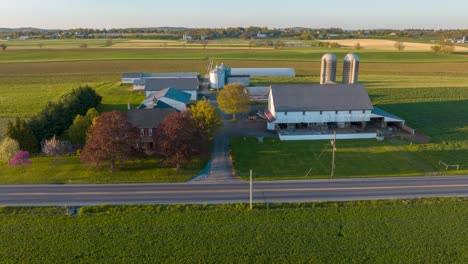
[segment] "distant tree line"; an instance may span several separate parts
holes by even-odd
[[[97,106],[103,98],[95,92],[95,90],[88,86],[78,88],[74,89],[70,92],[61,96],[57,102],[50,102],[43,108],[44,109],[28,121],[17,118],[14,122],[9,122],[6,133],[7,137],[15,140],[19,143],[21,150],[26,150],[32,152],[38,152],[40,149],[40,142],[44,140],[49,139],[56,135],[60,135],[66,131],[72,124],[77,115],[85,115],[89,109]]]

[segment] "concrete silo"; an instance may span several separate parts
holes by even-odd
[[[357,54],[351,53],[347,55],[346,55],[344,59],[343,72],[343,78],[342,80],[344,84],[354,84],[358,83],[359,67],[360,62],[359,57]]]
[[[325,84],[336,83],[337,62],[337,59],[335,55],[331,53],[327,53],[322,57],[321,64],[321,71],[320,82],[321,84]]]
[[[214,89],[223,89],[226,83],[226,77],[225,73],[220,67],[216,66],[216,68],[211,71],[210,74],[210,87]]]
[[[223,63],[219,66],[219,70],[220,68],[223,72],[224,71],[226,79],[230,76],[232,75],[231,72],[231,68],[227,66]]]

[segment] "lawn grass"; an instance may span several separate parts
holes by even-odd
[[[468,263],[468,251],[466,221],[468,214],[468,203],[466,198],[445,198],[414,200],[299,204],[285,205],[277,204],[268,206],[258,205],[250,212],[245,205],[141,206],[117,206],[83,207],[76,217],[65,216],[63,208],[0,208],[0,239],[4,242],[0,248],[0,258],[3,263],[62,263],[67,262],[84,263],[243,263]]]
[[[135,162],[129,162],[126,167],[119,171],[112,173],[105,169],[101,170],[95,170],[87,169],[79,160],[78,156],[69,156],[57,159],[50,157],[39,157],[31,158],[32,166],[24,168],[15,167],[13,168],[9,167],[4,164],[0,164],[0,184],[66,184],[97,183],[101,184],[110,183],[125,183],[184,182],[189,180],[200,172],[207,162],[207,157],[201,157],[193,159],[191,163],[183,167],[177,172],[173,166],[166,165],[160,160],[152,158]]]
[[[302,179],[330,178],[331,170],[331,147],[326,147],[329,141],[281,141],[276,138],[266,138],[262,143],[254,138],[233,138],[231,142],[231,150],[237,174],[247,180],[249,170],[253,168],[255,180]],[[412,152],[411,148],[405,146],[400,142],[378,142],[374,140],[339,140],[337,145],[335,178],[360,177],[402,176],[431,175],[435,169],[424,160]]]

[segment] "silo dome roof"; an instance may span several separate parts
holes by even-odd
[[[337,58],[335,54],[331,53],[328,53],[324,55],[323,54],[322,61],[324,60],[331,61],[337,61]]]
[[[346,55],[344,59],[346,61],[359,61],[359,56],[357,54],[353,53],[350,53]]]
[[[219,66],[219,70],[220,69],[224,71],[228,71],[232,69],[224,64],[222,64]]]

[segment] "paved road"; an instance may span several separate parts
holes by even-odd
[[[188,183],[180,184],[152,184],[108,185],[0,185],[0,205],[18,206],[81,205],[116,204],[164,204],[187,203],[226,203],[249,202],[249,184],[245,182],[231,182],[233,183],[211,184]],[[325,180],[305,181],[254,182],[254,202],[262,203],[269,202],[288,202],[331,201],[403,198],[453,196],[468,196],[468,176],[442,176],[440,177],[382,178],[376,179]]]

